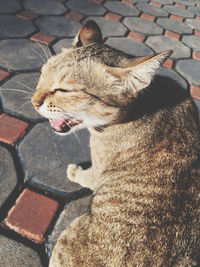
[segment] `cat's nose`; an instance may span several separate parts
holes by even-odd
[[[40,109],[39,108],[42,104],[42,103],[32,98],[32,104],[36,109]]]
[[[31,100],[32,101],[32,105],[37,109],[41,108],[40,107],[44,102],[46,95],[47,94],[43,94],[36,92],[33,96]]]

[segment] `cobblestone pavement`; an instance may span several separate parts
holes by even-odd
[[[52,54],[59,53],[63,47],[68,47],[82,24],[88,19],[93,19],[100,25],[105,39],[105,43],[135,56],[142,56],[169,49],[175,50],[170,58],[165,61],[164,66],[160,68],[159,74],[174,79],[186,89],[190,91],[200,112],[200,0],[123,0],[119,1],[95,0],[0,0],[0,7],[0,207],[0,266],[4,267],[15,266],[47,266],[50,253],[61,230],[65,228],[77,215],[86,212],[90,199],[90,191],[70,182],[66,177],[65,171],[68,163],[80,163],[87,168],[90,163],[90,153],[88,143],[89,136],[87,130],[81,130],[76,136],[72,135],[62,138],[55,135],[51,130],[48,123],[36,113],[30,102],[30,98],[37,83],[40,67]]]

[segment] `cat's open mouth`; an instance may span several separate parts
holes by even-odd
[[[54,131],[57,132],[61,133],[65,133],[71,130],[72,127],[73,129],[73,127],[78,125],[82,123],[83,122],[79,120],[73,121],[75,120],[71,120],[67,118],[58,118],[54,119],[49,119],[50,123],[51,126]]]

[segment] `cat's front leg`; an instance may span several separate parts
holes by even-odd
[[[85,170],[82,169],[82,167],[75,164],[69,164],[67,170],[67,178],[71,181],[79,184],[84,187],[91,188],[89,189],[93,190],[98,186],[98,182],[95,178],[94,180],[94,175],[91,166],[89,169]]]

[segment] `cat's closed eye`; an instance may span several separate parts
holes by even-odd
[[[60,88],[56,88],[58,89],[55,89],[49,93],[52,95],[53,95],[57,92],[71,92],[69,90]]]

